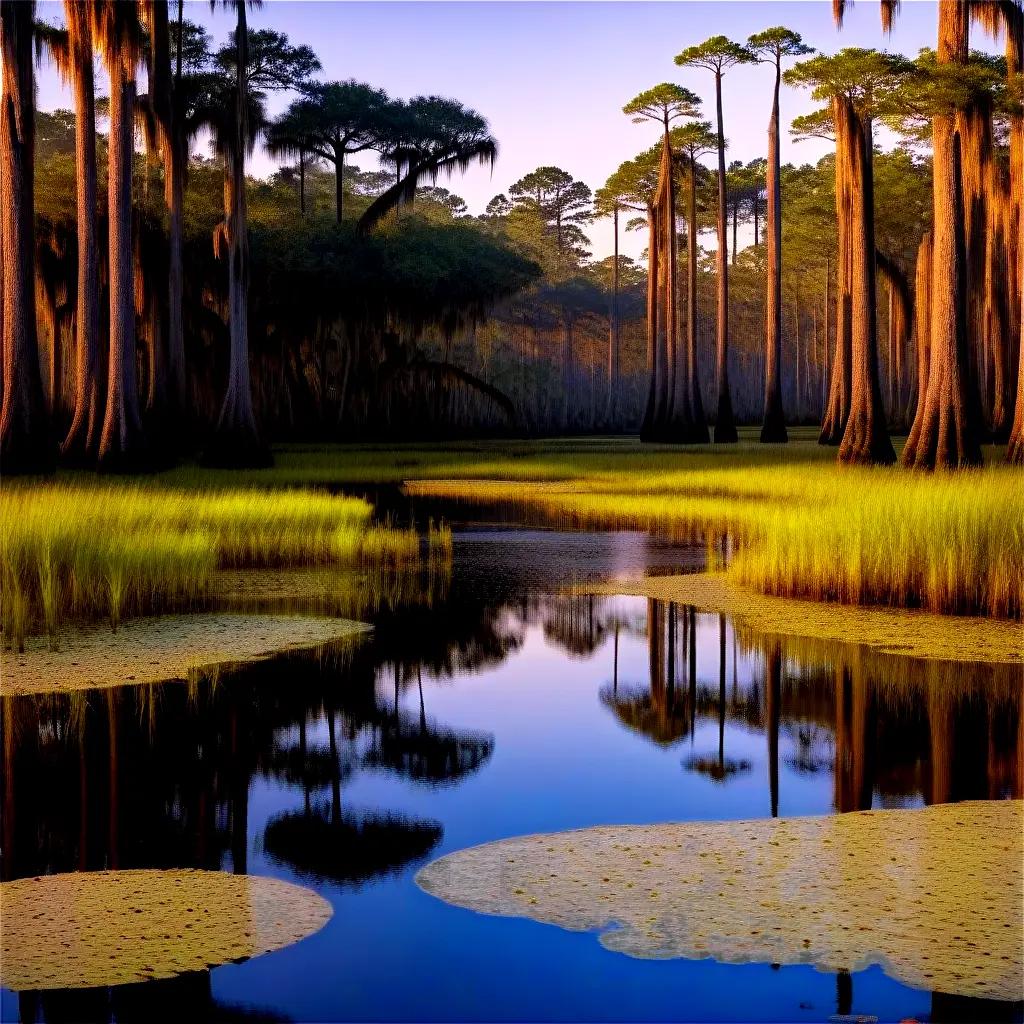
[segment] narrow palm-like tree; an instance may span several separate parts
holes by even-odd
[[[315,83],[303,90],[310,104],[306,111],[312,117],[311,152],[334,165],[336,181],[336,221],[342,222],[344,204],[343,193],[343,181],[345,161],[348,155],[372,148],[379,144],[387,122],[385,113],[390,104],[387,94],[382,90],[354,80],[339,82]]]
[[[657,375],[656,332],[656,274],[650,270],[656,258],[653,232],[651,228],[653,221],[653,202],[658,176],[658,164],[653,149],[636,158],[625,162],[611,175],[603,188],[598,191],[596,197],[598,216],[610,208],[630,210],[645,215],[649,232],[647,290],[647,365],[650,383],[648,390],[648,408],[656,389],[655,380]],[[650,436],[645,432],[650,416],[649,407],[640,433],[643,438]]]
[[[806,55],[812,52],[812,48],[804,45],[799,34],[782,27],[774,27],[752,36],[748,39],[748,48],[762,60],[774,65],[775,75],[772,110],[768,134],[768,161],[766,171],[767,211],[767,252],[765,338],[765,387],[763,423],[760,442],[786,442],[788,438],[782,400],[781,377],[782,343],[782,236],[780,130],[780,89],[783,58]]]
[[[228,261],[228,294],[229,362],[226,392],[212,439],[204,453],[204,461],[212,465],[259,466],[270,464],[271,455],[258,430],[253,403],[249,355],[248,318],[249,257],[245,163],[263,123],[262,90],[293,88],[320,65],[308,46],[292,47],[284,35],[272,32],[249,33],[245,0],[224,0],[225,5],[235,8],[237,19],[233,43],[220,51],[217,58],[223,72],[211,90],[211,105],[206,113],[224,166],[224,219],[216,231],[215,247]]]
[[[675,63],[680,66],[701,68],[712,72],[715,78],[718,146],[717,275],[716,369],[718,396],[714,435],[714,443],[732,443],[738,440],[728,379],[728,270],[727,199],[724,127],[722,109],[722,81],[724,73],[735,65],[754,62],[756,58],[747,48],[722,36],[715,36],[696,46],[690,47],[676,56]]]
[[[132,174],[137,66],[141,57],[142,28],[136,3],[103,0],[97,23],[97,34],[110,80],[108,168],[109,353],[105,411],[97,462],[101,469],[119,471],[136,469],[146,457],[146,445],[139,412],[136,365],[136,341],[132,230]]]
[[[652,236],[650,244],[659,246],[658,268],[664,281],[663,298],[658,316],[656,373],[652,378],[652,386],[641,436],[656,440],[679,441],[689,432],[690,424],[686,409],[681,409],[679,418],[675,411],[675,389],[681,344],[678,322],[678,295],[675,208],[675,164],[670,137],[672,126],[677,121],[698,116],[701,100],[693,91],[671,83],[662,83],[639,94],[622,108],[635,123],[654,120],[662,129],[662,144],[659,149],[664,157],[658,165],[663,168],[663,209],[659,215],[659,237]]]
[[[227,388],[212,440],[203,457],[208,463],[235,466],[258,466],[270,464],[271,457],[257,427],[253,404],[249,360],[248,311],[249,259],[245,159],[255,143],[250,128],[251,100],[248,81],[249,39],[245,0],[224,0],[237,10],[233,82],[223,81],[217,97],[221,100],[219,123],[214,126],[215,142],[224,162],[224,218],[217,236],[219,255],[226,255],[228,264],[228,296],[229,360]]]
[[[317,159],[313,154],[314,136],[317,114],[312,101],[307,98],[301,98],[293,101],[281,115],[267,126],[265,141],[266,150],[274,157],[296,157],[299,177],[299,200],[300,216],[305,217],[307,212],[306,185],[306,172],[312,158]]]
[[[47,472],[55,466],[55,446],[42,389],[37,342],[33,259],[34,249],[34,89],[33,56],[34,3],[5,0],[0,6],[0,55],[2,59],[3,91],[0,100],[0,255],[2,286],[3,399],[0,414],[0,468],[6,474]]]

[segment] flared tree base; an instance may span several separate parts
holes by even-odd
[[[896,462],[896,456],[890,437],[877,421],[871,421],[853,416],[849,422],[838,453],[838,461],[843,464],[870,465],[890,465]]]
[[[1010,442],[1007,449],[1006,460],[1008,464],[1018,466],[1024,466],[1024,438],[1011,438]]]
[[[729,444],[738,442],[738,436],[737,429],[734,422],[730,421],[724,423],[716,424],[714,428],[713,442],[716,444]]]
[[[773,418],[764,420],[759,439],[761,443],[778,443],[783,444],[788,443],[788,432],[785,423],[779,418]]]

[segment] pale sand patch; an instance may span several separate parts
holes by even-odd
[[[629,594],[690,605],[700,610],[733,616],[737,623],[761,634],[787,635],[864,645],[880,652],[934,660],[1024,665],[1024,626],[1019,622],[979,617],[941,615],[924,611],[852,606],[760,594],[729,581],[725,574],[714,572],[632,579],[585,586],[585,591],[597,594]]]
[[[711,958],[723,962],[809,963],[824,971],[857,971],[877,963],[891,976],[916,988],[966,996],[1011,1000],[1024,998],[1022,801],[980,801],[908,810],[865,812],[810,818],[595,828],[506,840],[459,851],[434,861],[416,875],[421,888],[447,902],[487,914],[529,918],[574,931],[597,930],[603,947],[640,958]]]
[[[97,625],[63,630],[59,635],[58,650],[52,650],[47,637],[28,637],[24,654],[4,651],[0,657],[0,696],[26,695],[188,679],[200,670],[261,659],[282,652],[310,648],[357,635],[370,628],[364,624],[340,618],[223,614],[173,615],[124,621],[115,634],[108,626]]]
[[[332,905],[312,890],[271,878],[188,869],[180,870],[132,870],[58,874],[0,883],[4,919],[0,983],[14,991],[113,986],[173,976],[245,959],[290,945],[320,929],[332,917]]]

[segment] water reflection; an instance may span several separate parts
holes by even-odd
[[[151,1018],[177,1006],[177,1019],[268,1019],[401,1014],[397,997],[363,960],[344,968],[346,943],[364,943],[373,960],[387,961],[397,929],[430,929],[492,927],[438,917],[444,909],[411,907],[404,893],[415,865],[432,853],[517,832],[629,821],[809,813],[1024,795],[1024,739],[1019,668],[920,662],[846,646],[747,634],[722,617],[659,601],[542,593],[498,577],[486,602],[476,587],[460,587],[458,571],[442,599],[378,609],[369,641],[250,665],[205,682],[3,700],[3,877],[120,867],[196,867],[281,872],[321,887],[333,902],[361,899],[319,938],[350,982],[344,1006],[324,994],[311,1006],[295,988],[308,963],[290,960],[295,975],[261,989],[258,960],[247,966],[246,999],[280,1004],[271,1011],[233,1009],[211,994],[209,975],[109,992],[27,994],[18,1001],[24,1020]],[[503,958],[541,956],[510,942],[466,967],[469,992],[495,985]],[[829,1012],[859,1012],[850,977],[836,977]],[[938,995],[931,1007],[934,1021],[980,1011]],[[422,1016],[443,1015],[467,994],[446,989]],[[423,948],[416,968],[448,976],[442,955]],[[506,992],[510,1014],[529,1016],[525,993]],[[621,1015],[658,1016],[658,1004],[630,1003]],[[573,969],[590,978],[595,963],[574,952]]]

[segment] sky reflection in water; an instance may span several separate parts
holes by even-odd
[[[876,968],[839,978],[804,967],[630,960],[585,937],[531,922],[483,917],[442,904],[416,889],[412,874],[429,857],[506,836],[603,824],[766,817],[1021,795],[1020,673],[977,666],[943,667],[837,648],[737,635],[723,618],[643,599],[551,596],[559,582],[699,565],[702,553],[631,534],[561,534],[477,529],[460,534],[452,583],[438,604],[378,612],[374,637],[363,646],[257,664],[211,685],[144,687],[5,704],[4,877],[102,867],[201,866],[273,875],[311,885],[332,902],[336,915],[322,932],[286,950],[198,976],[113,990],[21,995],[20,1010],[27,1019],[593,1019],[822,1020],[835,1013],[866,1013],[885,1019],[1021,1018],[1020,1007],[982,1006],[908,989]],[[3,992],[3,1020],[15,1018],[20,997]]]

